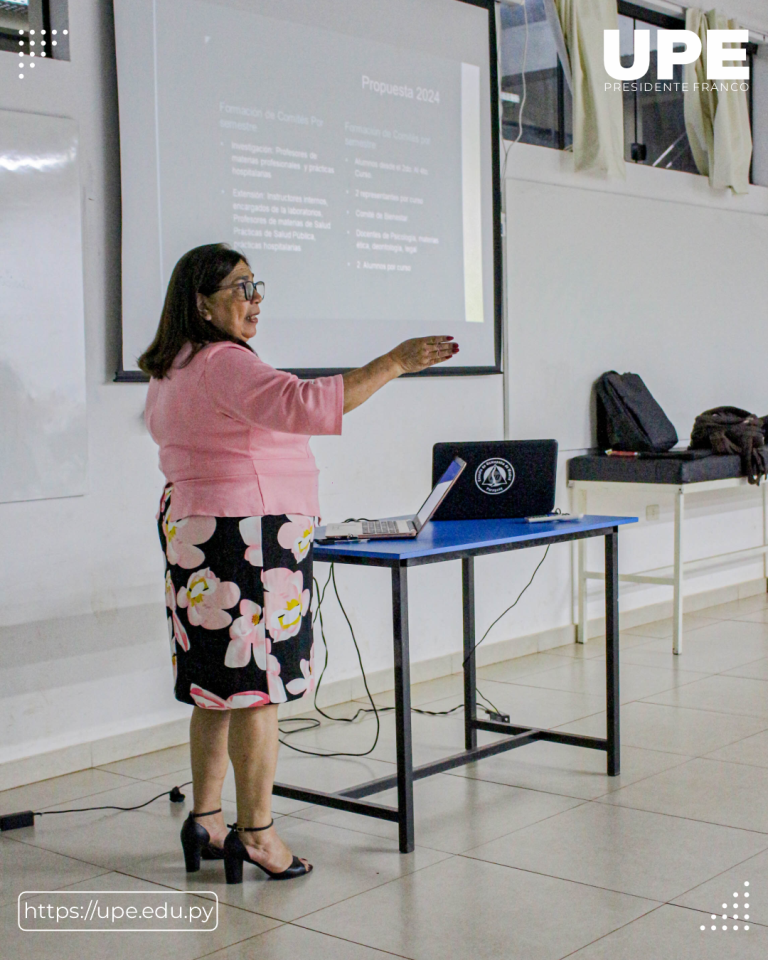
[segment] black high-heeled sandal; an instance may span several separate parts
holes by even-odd
[[[247,862],[256,866],[265,873],[273,880],[288,880],[309,874],[313,868],[311,864],[306,865],[294,854],[292,862],[283,872],[277,872],[271,871],[251,858],[239,836],[239,832],[258,832],[269,829],[275,823],[272,819],[268,825],[261,827],[238,827],[237,823],[229,825],[230,832],[225,839],[223,848],[225,865],[226,883],[231,884],[242,883],[243,875],[243,863]]]
[[[196,822],[196,818],[212,815],[221,812],[221,807],[219,809],[202,813],[190,812],[182,827],[180,835],[187,873],[197,872],[200,868],[200,860],[217,860],[225,858],[223,849],[211,844],[209,832],[201,825]]]

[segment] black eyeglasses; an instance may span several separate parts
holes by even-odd
[[[238,288],[242,290],[243,300],[259,303],[263,301],[265,296],[265,283],[262,281],[239,281],[239,282],[219,287],[218,290],[233,288]]]

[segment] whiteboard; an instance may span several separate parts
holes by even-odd
[[[499,371],[501,265],[499,255],[495,24],[491,0],[270,0],[119,0],[115,5],[123,211],[123,301],[122,370],[130,376],[155,333],[169,276],[179,256],[199,244],[226,241],[244,254],[267,289],[254,348],[274,366],[315,373],[360,366],[409,337],[438,333],[455,336],[462,351],[437,374]]]
[[[87,442],[81,215],[78,163],[78,127],[72,119],[0,110],[0,411],[0,503],[81,495],[87,490]]]

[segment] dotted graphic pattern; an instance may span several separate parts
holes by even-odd
[[[35,68],[35,57],[45,58],[47,55],[45,50],[47,30],[43,29],[37,32],[33,29],[29,31],[29,53],[25,56],[23,49],[19,51],[19,72],[18,76],[21,81],[25,78],[24,69]],[[24,42],[23,38],[25,31],[21,29],[18,32],[20,38],[18,42],[19,47],[24,47]],[[59,42],[55,39],[51,39],[51,46],[55,47]],[[51,36],[54,37],[58,36],[58,30],[51,30]],[[69,32],[68,30],[63,30],[62,35],[67,36]]]
[[[734,913],[729,917],[727,913],[728,903],[722,903],[722,908],[725,912],[719,917],[715,914],[710,915],[712,921],[737,921],[741,919],[742,923],[734,923],[729,927],[728,922],[722,923],[715,922],[709,927],[709,931],[731,931],[749,930],[749,924],[743,921],[750,920],[749,913],[750,905],[749,900],[750,894],[745,888],[740,906],[738,890],[733,892],[733,907]],[[706,931],[708,926],[701,924],[700,931]],[[749,881],[744,881],[743,887],[749,888]]]

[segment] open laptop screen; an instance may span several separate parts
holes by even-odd
[[[414,518],[417,529],[420,530],[429,520],[450,488],[466,465],[461,459],[455,458],[440,478],[430,494]]]

